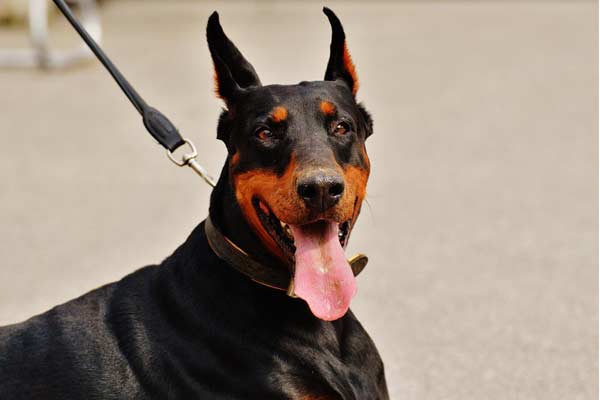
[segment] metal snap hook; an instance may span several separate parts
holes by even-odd
[[[177,160],[174,155],[174,153],[167,149],[167,154],[170,160],[175,164],[180,167],[184,166],[188,164],[190,160],[197,158],[197,151],[193,143],[187,139],[183,138],[184,145],[188,145],[191,151],[188,153],[184,153],[180,160]]]
[[[196,158],[198,154],[196,149],[194,145],[190,140],[183,138],[184,144],[188,146],[190,151],[183,154],[179,160],[174,156],[173,152],[167,149],[167,154],[169,159],[176,165],[180,167],[188,166],[192,169],[207,183],[212,187],[215,187],[216,184],[213,178],[209,175],[208,171],[197,162]]]

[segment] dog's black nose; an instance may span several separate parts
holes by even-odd
[[[305,202],[308,207],[315,211],[324,211],[335,205],[341,198],[345,189],[343,177],[332,174],[316,174],[299,179],[297,183],[297,191],[299,195]]]

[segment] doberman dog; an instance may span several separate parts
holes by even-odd
[[[364,107],[356,102],[358,82],[340,21],[331,10],[324,8],[333,31],[325,80],[288,85],[262,85],[254,69],[223,32],[216,12],[208,19],[207,38],[215,69],[216,93],[227,104],[219,119],[217,137],[226,144],[228,156],[211,198],[209,215],[174,253],[159,265],[149,266],[26,321],[0,329],[0,399],[29,399],[388,399],[382,362],[375,346],[348,306],[355,292],[356,259],[348,263],[343,252],[363,201],[370,166],[364,142],[372,132],[372,119]]]

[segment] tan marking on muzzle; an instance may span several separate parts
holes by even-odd
[[[283,252],[262,225],[252,201],[255,197],[266,204],[279,220],[287,222],[291,220],[295,221],[295,213],[301,206],[296,195],[295,182],[296,161],[293,153],[284,174],[278,176],[275,172],[264,170],[253,170],[234,175],[233,179],[236,198],[241,209],[249,224],[265,245],[273,254],[285,261],[286,259]]]

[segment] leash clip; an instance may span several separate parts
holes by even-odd
[[[184,145],[188,146],[191,152],[184,153],[179,160],[175,157],[173,152],[168,149],[166,151],[169,159],[176,165],[180,167],[188,166],[192,169],[208,184],[212,187],[215,187],[216,184],[214,180],[209,174],[207,170],[199,164],[196,160],[198,154],[196,149],[194,145],[190,140],[183,138]]]

